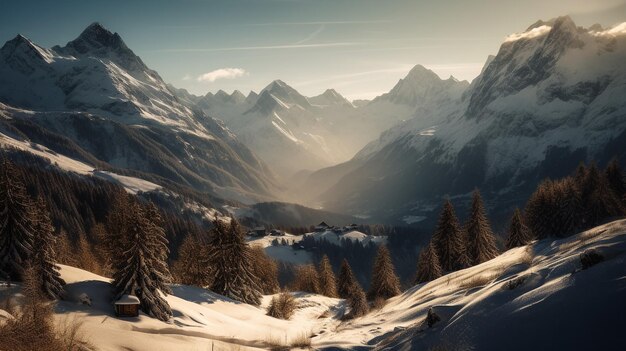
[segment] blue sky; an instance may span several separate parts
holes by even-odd
[[[349,98],[371,98],[387,91],[417,63],[432,69],[444,79],[453,74],[456,78],[471,80],[478,74],[487,55],[496,53],[503,39],[509,34],[522,31],[536,20],[569,14],[578,25],[588,26],[596,22],[606,26],[626,21],[626,0],[540,0],[514,1],[444,0],[440,1],[396,0],[213,0],[96,1],[92,0],[22,1],[0,0],[0,39],[3,43],[19,33],[46,47],[65,43],[74,38],[89,24],[95,21],[120,34],[129,47],[168,82],[197,94],[225,90],[258,91],[275,79],[281,79],[307,95],[316,95],[332,87]]]

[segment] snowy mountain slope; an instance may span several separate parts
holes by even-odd
[[[382,350],[430,350],[434,349],[467,350],[572,350],[597,349],[618,350],[626,347],[626,341],[622,335],[626,320],[622,311],[626,310],[626,264],[626,220],[620,220],[587,231],[563,240],[542,240],[531,245],[510,250],[492,260],[471,268],[449,274],[426,284],[420,284],[389,300],[383,308],[359,319],[345,323],[333,333],[328,333],[313,339],[316,348],[335,347],[350,349],[369,347]],[[581,255],[592,251],[603,255],[603,262],[582,270]],[[430,309],[440,320],[431,327],[424,321]]]
[[[218,349],[263,349],[289,344],[300,336],[310,337],[313,349],[369,349],[402,350],[440,349],[465,350],[518,350],[589,349],[620,350],[626,347],[626,342],[623,338],[626,282],[626,220],[618,220],[561,240],[545,239],[523,247],[512,249],[485,263],[447,275],[428,283],[418,285],[387,301],[385,306],[363,317],[347,321],[340,320],[347,309],[343,300],[302,293],[294,293],[299,306],[290,322],[265,316],[265,308],[272,296],[264,296],[261,308],[235,302],[206,290],[190,286],[172,285],[173,294],[166,297],[174,313],[171,321],[163,322],[140,313],[138,318],[114,318],[110,297],[109,279],[69,266],[61,266],[61,276],[67,283],[65,300],[57,302],[55,309],[55,322],[61,324],[73,319],[82,322],[84,336],[100,350],[132,349],[137,350],[173,349],[180,350]],[[0,294],[20,299],[19,286],[0,285]],[[590,252],[602,258],[583,267],[584,257],[590,257]],[[425,320],[430,310],[434,321],[429,327]],[[0,308],[0,324],[6,314]]]
[[[594,159],[602,163],[615,156],[626,162],[626,66],[626,33],[618,28],[598,31],[577,27],[568,16],[530,27],[526,32],[510,36],[459,100],[453,100],[430,111],[417,112],[416,117],[386,131],[379,138],[362,149],[354,159],[341,167],[350,171],[335,179],[327,192],[319,197],[326,209],[356,214],[366,214],[392,221],[398,221],[407,215],[434,217],[432,211],[440,202],[443,194],[463,198],[478,186],[489,202],[498,202],[495,216],[509,216],[512,205],[520,205],[540,180],[547,176],[558,177],[570,173],[579,162]]]
[[[4,134],[0,133],[0,148],[4,148],[8,147],[28,152],[32,154],[45,159],[63,170],[84,175],[90,175],[101,178],[124,187],[126,191],[133,194],[158,190],[161,186],[140,178],[125,176],[111,172],[96,170],[93,166],[71,158],[53,151],[42,145],[26,141],[20,141],[12,138]]]
[[[271,199],[278,189],[271,171],[220,122],[186,106],[193,98],[188,92],[183,99],[167,86],[155,71],[149,69],[124,43],[120,36],[95,23],[85,29],[80,36],[63,47],[56,46],[51,49],[44,49],[20,35],[5,44],[0,50],[0,101],[5,119],[0,122],[24,138],[35,138],[37,142],[55,150],[63,145],[72,144],[99,161],[118,167],[154,174],[179,184],[214,193],[222,197],[250,202]]]
[[[247,145],[256,152],[270,165],[288,177],[302,170],[313,170],[350,159],[358,150],[377,137],[380,133],[401,121],[411,118],[419,111],[429,111],[442,104],[446,104],[459,97],[469,84],[453,79],[441,80],[435,73],[417,65],[389,92],[371,102],[357,107],[331,88],[316,97],[305,97],[284,82],[277,80],[271,83],[257,95],[252,93],[242,101],[242,94],[235,92],[231,95],[221,92],[200,98],[196,105],[208,114],[220,119]],[[232,98],[237,93],[238,99]]]
[[[458,81],[452,77],[445,80],[441,79],[432,71],[418,64],[407,75],[396,84],[392,90],[359,107],[349,120],[344,121],[341,129],[350,131],[358,141],[355,145],[363,145],[348,162],[314,172],[293,187],[299,201],[314,205],[325,205],[320,196],[326,192],[342,178],[364,166],[366,155],[375,153],[384,144],[384,140],[396,137],[383,131],[398,125],[397,129],[404,130],[407,120],[414,119],[421,122],[427,132],[433,126],[439,123],[440,114],[433,114],[432,111],[449,110],[454,110],[458,104],[463,93],[468,89],[469,85],[466,81]],[[356,215],[360,212],[351,212]]]
[[[223,120],[226,126],[235,133],[240,140],[255,152],[278,173],[287,177],[302,169],[317,169],[340,161],[348,157],[342,149],[341,140],[337,139],[323,116],[326,106],[312,105],[307,98],[282,81],[277,80],[271,83],[258,94],[252,92],[246,97],[237,91],[230,95],[222,91],[202,97],[196,106],[208,114]],[[344,105],[343,109],[352,109],[352,105]]]
[[[342,300],[301,293],[294,293],[299,306],[290,322],[265,316],[265,309],[272,297],[266,295],[260,308],[242,304],[200,288],[180,285],[172,285],[173,294],[165,297],[175,315],[170,322],[163,322],[140,313],[138,318],[118,318],[114,316],[113,306],[110,300],[110,279],[69,266],[61,266],[61,276],[66,282],[67,297],[65,301],[58,301],[55,310],[55,323],[65,323],[68,317],[75,318],[83,323],[82,331],[89,342],[102,351],[126,349],[139,350],[195,350],[268,349],[276,343],[288,346],[295,339],[302,336],[308,337],[338,323],[335,316],[343,310]],[[330,309],[326,317],[319,317]],[[80,302],[89,300],[89,305]],[[6,287],[1,286],[4,295]]]

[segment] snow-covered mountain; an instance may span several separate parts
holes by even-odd
[[[0,132],[12,138],[32,140],[58,152],[72,152],[77,155],[89,155],[106,165],[148,173],[176,183],[227,198],[242,200],[269,199],[277,189],[271,171],[245,146],[219,122],[192,108],[168,87],[157,73],[149,68],[126,45],[117,33],[112,33],[96,22],[86,28],[79,37],[62,46],[45,49],[19,34],[0,48],[0,99],[1,105]],[[193,99],[188,93],[186,98]]]
[[[307,98],[280,79],[272,82],[259,93],[251,92],[246,96],[237,91],[230,94],[220,91],[215,94],[210,93],[199,99],[195,105],[206,113],[224,121],[225,125],[245,144],[263,159],[277,173],[286,178],[301,170],[314,170],[344,161],[350,157],[354,150],[347,150],[351,142],[350,138],[344,138],[335,130],[336,116],[345,116],[354,113],[355,107],[333,89],[317,97]]]
[[[626,24],[607,29],[577,27],[569,17],[561,17],[550,21],[535,23],[522,33],[511,35],[505,40],[496,56],[489,58],[483,71],[459,99],[451,98],[430,109],[418,109],[415,117],[384,132],[379,139],[366,146],[349,162],[313,173],[309,184],[322,184],[320,191],[327,190],[319,198],[327,209],[400,221],[404,218],[428,217],[444,195],[462,198],[479,186],[489,201],[497,200],[498,206],[493,211],[508,215],[512,206],[521,204],[540,180],[547,176],[562,176],[572,171],[579,162],[594,159],[602,163],[615,156],[626,162],[626,28]],[[408,84],[402,83],[394,92],[399,93]]]
[[[378,137],[381,132],[404,120],[411,118],[419,111],[429,111],[438,106],[459,97],[469,84],[452,78],[443,81],[433,72],[417,65],[405,78],[400,80],[391,92],[369,102],[359,102],[358,107],[333,89],[328,89],[318,96],[306,97],[280,79],[272,82],[257,95],[252,91],[244,100],[242,94],[237,91],[230,95],[221,91],[215,94],[210,93],[196,101],[196,106],[208,114],[220,119],[247,145],[265,161],[283,175],[289,176],[303,170],[314,170],[348,160],[365,145]]]

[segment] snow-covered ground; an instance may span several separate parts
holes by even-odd
[[[67,283],[68,299],[57,303],[55,318],[60,324],[71,317],[83,322],[83,330],[88,340],[100,350],[223,350],[269,348],[277,344],[287,345],[303,335],[311,336],[312,347],[316,349],[365,349],[372,348],[390,350],[562,350],[625,350],[626,342],[623,333],[626,321],[626,220],[618,220],[562,240],[543,240],[528,246],[513,249],[486,263],[445,276],[429,283],[416,286],[389,300],[384,307],[356,320],[343,322],[339,319],[345,311],[344,300],[295,292],[299,307],[291,321],[278,320],[265,315],[265,309],[271,297],[266,295],[260,308],[234,302],[200,288],[173,285],[173,294],[166,298],[175,315],[168,324],[141,314],[136,318],[115,318],[109,298],[109,279],[72,267],[62,266],[61,273]],[[604,258],[601,262],[582,270],[581,254],[593,250]],[[440,320],[429,328],[424,321],[430,308]],[[87,294],[91,300],[91,306],[79,303],[81,294]]]
[[[371,242],[378,244],[386,242],[386,237],[368,235],[359,231],[353,230],[339,234],[332,231],[315,232],[307,233],[303,235],[294,235],[287,233],[282,236],[248,237],[248,241],[251,245],[260,246],[264,248],[267,255],[279,261],[297,264],[304,264],[313,262],[311,253],[304,250],[297,249],[293,249],[291,244],[296,243],[302,240],[304,235],[315,238],[317,240],[325,240],[330,243],[339,246],[342,239],[348,239],[361,242],[365,245]],[[280,244],[284,238],[288,245],[272,245],[273,239],[277,239]]]
[[[492,260],[477,266],[450,274],[428,283],[415,286],[401,295],[389,300],[385,307],[362,318],[341,325],[336,331],[313,339],[316,348],[329,346],[347,348],[370,345],[389,350],[587,350],[595,349],[626,350],[626,338],[622,335],[626,324],[626,220],[619,220],[562,240],[543,240],[531,245],[510,250]],[[604,261],[585,270],[581,270],[581,253],[592,249],[604,256]],[[423,323],[430,308],[442,319],[431,328]]]
[[[97,170],[92,166],[83,162],[76,160],[58,153],[42,145],[24,140],[18,140],[0,132],[0,148],[9,147],[25,151],[49,161],[62,170],[84,175],[92,175],[119,185],[125,188],[127,192],[134,194],[140,191],[145,192],[159,190],[161,186],[139,178],[119,175],[112,172]]]

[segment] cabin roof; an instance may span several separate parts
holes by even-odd
[[[329,227],[328,224],[324,223],[326,222],[320,222],[322,223],[318,224],[318,227]]]
[[[140,300],[135,296],[131,295],[123,295],[116,301],[115,302],[116,305],[136,305],[140,304]]]

